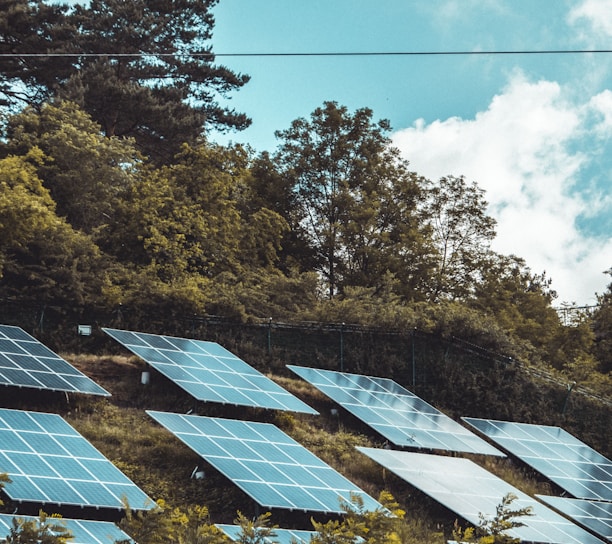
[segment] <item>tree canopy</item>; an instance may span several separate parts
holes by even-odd
[[[101,126],[106,136],[132,136],[145,154],[158,160],[169,160],[183,142],[193,143],[209,129],[243,129],[251,123],[247,116],[220,105],[219,100],[248,82],[249,77],[215,64],[210,42],[215,21],[211,11],[217,0],[169,0],[124,2],[120,0],[93,0],[84,4],[71,5],[24,0],[1,0],[0,7],[0,84],[1,104],[15,108],[22,102],[39,108],[52,98],[68,99],[77,103]]]

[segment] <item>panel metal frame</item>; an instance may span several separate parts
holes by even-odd
[[[45,390],[103,396],[107,397],[112,395],[90,378],[18,326],[0,325],[0,385]]]
[[[524,542],[548,544],[604,544],[601,540],[470,460],[465,458],[451,457],[413,452],[388,450],[374,448],[356,447],[359,451],[434,499],[453,512],[474,525],[479,525],[482,514],[490,520],[496,513],[496,509],[506,495],[513,494],[517,498],[512,504],[513,509],[531,508],[534,515],[518,519],[525,525],[507,531],[508,535],[520,539]]]
[[[506,455],[471,431],[391,379],[361,375],[329,370],[287,365],[289,369],[376,431],[395,446],[407,448],[461,452],[505,457]]]
[[[114,509],[123,510],[126,506],[126,500],[130,508],[136,510],[148,510],[155,506],[153,501],[133,482],[58,414],[5,409],[0,409],[0,473],[6,472],[12,481],[4,486],[4,491],[11,500],[19,503],[24,502]]]
[[[317,415],[318,412],[250,365],[215,342],[107,328],[102,328],[104,332],[199,401],[297,412]]]
[[[230,480],[262,507],[310,512],[343,513],[342,505],[351,503],[354,496],[360,497],[366,510],[383,509],[383,506],[346,478],[273,424],[153,411],[147,411],[148,415],[174,435]]]

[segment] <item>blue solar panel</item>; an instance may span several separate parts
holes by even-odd
[[[366,511],[382,508],[380,504],[335,470],[272,424],[148,411],[150,416],[165,427],[250,496],[263,507],[296,510],[342,513],[341,502],[350,504],[352,494],[361,497]]]
[[[520,518],[524,526],[509,530],[507,534],[526,542],[549,544],[603,544],[602,541],[550,509],[468,459],[411,452],[358,447],[357,449],[384,467],[434,499],[472,524],[478,525],[482,514],[489,520],[495,515],[497,507],[505,496],[511,493],[517,497],[511,507],[518,509],[532,507],[533,515]]]
[[[316,533],[309,531],[298,530],[280,529],[276,528],[271,538],[263,537],[260,544],[309,544],[312,538]],[[242,534],[242,530],[240,526],[223,524],[215,524],[220,529],[231,539],[238,542]]]
[[[40,389],[105,396],[111,396],[108,392],[41,343],[20,328],[14,326],[0,325],[0,384],[10,386]]]
[[[60,519],[48,517],[46,522],[53,525],[57,524],[68,530],[73,538],[69,540],[70,544],[113,544],[118,541],[123,541],[134,542],[128,535],[111,522],[72,519],[62,518]],[[0,514],[0,541],[9,535],[15,518],[19,521],[33,521],[38,522],[39,518],[30,516],[15,516],[11,514]]]
[[[45,413],[0,409],[0,473],[6,472],[12,481],[3,489],[10,499],[19,502],[29,502],[74,505],[89,507],[123,509],[125,499],[133,510],[151,509],[154,502],[59,415]]]
[[[202,401],[315,414],[319,413],[251,366],[237,357],[217,343],[183,338],[103,328],[106,333],[186,391],[196,399]]]
[[[425,449],[465,452],[501,456],[505,455],[482,439],[394,381],[386,378],[379,378],[334,371],[288,365],[289,369],[310,383],[355,416],[371,427],[396,446]]]
[[[473,418],[462,418],[468,423],[505,449],[526,463],[576,498],[612,501],[612,462],[585,443],[559,427]]]
[[[536,496],[555,509],[608,541],[612,542],[612,502],[596,501],[563,497],[536,495]]]

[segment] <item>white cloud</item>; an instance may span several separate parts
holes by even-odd
[[[604,292],[609,278],[602,273],[611,267],[612,236],[602,240],[588,237],[577,227],[577,218],[586,216],[597,202],[588,202],[579,174],[589,165],[590,155],[586,152],[577,151],[576,138],[592,138],[594,132],[612,134],[612,93],[604,92],[585,104],[576,106],[565,100],[563,90],[558,83],[548,81],[530,82],[517,72],[502,93],[494,97],[486,110],[477,114],[474,119],[449,118],[427,124],[421,119],[411,127],[394,133],[393,141],[417,172],[432,179],[447,175],[464,175],[468,181],[476,181],[486,192],[490,213],[498,222],[494,250],[504,254],[514,254],[524,258],[534,273],[546,271],[559,295],[558,302],[595,303],[595,294]],[[597,113],[598,123],[593,127],[593,113]]]
[[[587,29],[583,37],[586,38],[591,33],[595,33],[597,37],[604,37],[602,38],[612,37],[612,0],[585,0],[569,12],[568,19],[569,23],[575,25],[585,24]]]

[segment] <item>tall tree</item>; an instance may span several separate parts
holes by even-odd
[[[486,263],[489,253],[489,246],[495,235],[495,220],[486,214],[487,203],[484,197],[484,191],[474,183],[468,184],[463,177],[448,176],[440,179],[438,183],[431,186],[428,193],[425,215],[432,229],[433,240],[436,248],[436,267],[431,288],[430,299],[435,301],[441,298],[463,298],[470,295]]]
[[[387,133],[390,129],[388,121],[373,122],[371,109],[363,108],[352,114],[345,107],[333,102],[326,102],[311,114],[310,121],[303,118],[293,121],[289,129],[276,132],[282,143],[275,158],[283,175],[289,180],[296,197],[298,224],[305,234],[316,256],[316,266],[323,279],[329,298],[334,297],[345,285],[353,283],[369,286],[390,267],[388,257],[400,257],[405,270],[412,270],[422,237],[416,211],[420,195],[419,181],[389,142]]]
[[[4,91],[5,102],[20,99],[38,106],[52,96],[66,97],[80,104],[102,127],[107,136],[133,136],[146,152],[157,160],[170,158],[182,142],[193,142],[211,127],[243,129],[251,122],[246,116],[219,104],[219,99],[244,85],[250,78],[217,65],[209,43],[214,25],[212,9],[218,0],[163,0],[149,1],[95,0],[74,6],[49,4],[41,1],[3,0],[4,8],[0,13],[0,45],[5,56],[0,59],[0,91]],[[42,51],[51,56],[39,56]]]
[[[24,104],[39,105],[48,100],[59,84],[66,82],[75,69],[75,59],[61,55],[68,53],[75,53],[78,49],[75,40],[76,30],[67,19],[67,7],[54,2],[47,3],[40,1],[18,0],[0,0],[0,89],[0,106],[16,111]],[[45,52],[49,56],[40,56]]]

